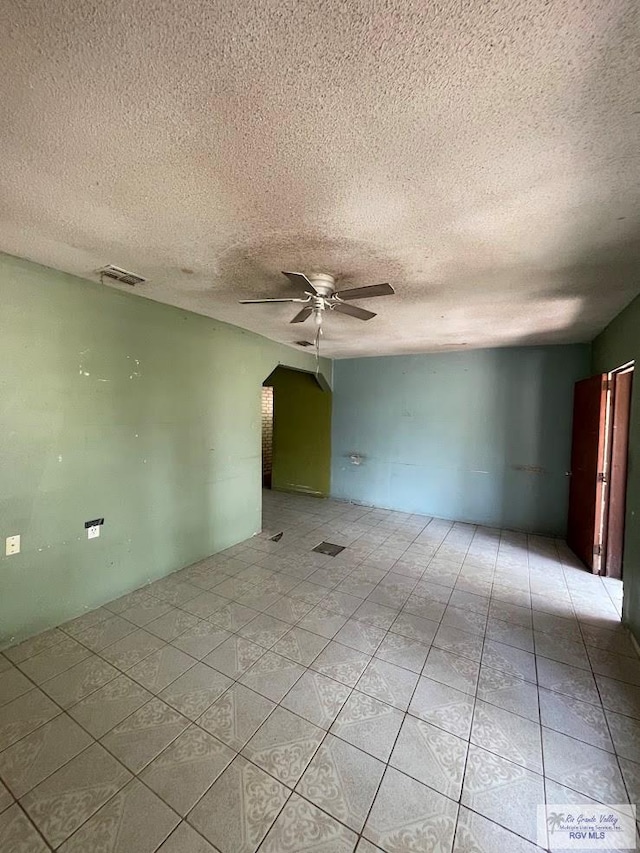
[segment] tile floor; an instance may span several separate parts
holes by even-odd
[[[519,853],[535,850],[535,805],[542,802],[635,802],[640,796],[640,663],[620,622],[622,584],[593,577],[579,567],[563,542],[424,517],[265,492],[265,531],[261,535],[0,653],[0,850],[25,853],[113,851],[119,853],[281,853],[305,851]],[[321,539],[347,546],[334,558],[310,551]],[[268,537],[284,530],[279,543]]]

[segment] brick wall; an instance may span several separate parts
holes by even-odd
[[[261,418],[262,416],[262,462],[263,484],[270,486],[272,467],[273,435],[273,388],[265,385],[262,389]]]

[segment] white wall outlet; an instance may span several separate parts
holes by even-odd
[[[98,525],[87,528],[88,539],[92,539],[100,537],[100,526]]]
[[[14,535],[6,538],[6,546],[5,550],[6,556],[14,555],[20,553],[20,542],[21,538],[20,535]]]

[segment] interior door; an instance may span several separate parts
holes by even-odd
[[[600,572],[601,564],[604,500],[604,466],[605,462],[608,385],[608,377],[604,373],[576,383],[574,387],[574,397],[570,483],[567,541],[570,547],[586,566],[594,572]]]
[[[622,575],[622,562],[624,538],[629,424],[633,370],[613,374],[614,385],[613,390],[611,443],[609,471],[608,517],[607,521],[606,554],[606,576],[620,579]]]

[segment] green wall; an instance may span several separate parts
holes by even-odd
[[[630,425],[625,540],[623,563],[624,597],[623,608],[623,618],[639,641],[640,639],[640,390],[640,376],[636,370],[632,395]],[[632,360],[640,366],[640,296],[619,314],[595,340],[592,347],[592,373],[608,372]]]
[[[24,261],[0,254],[0,539],[18,533],[22,535],[22,552],[11,557],[0,556],[0,646],[24,638],[252,535],[261,525],[261,456],[260,389],[263,381],[279,362],[313,370],[313,357],[237,328]],[[88,541],[83,522],[100,516],[106,519],[99,539]]]
[[[279,367],[266,382],[274,388],[274,415],[272,489],[328,496],[330,488],[331,462],[331,425],[332,393],[322,391],[313,377],[307,373]]]

